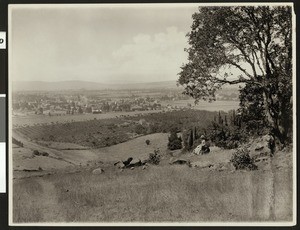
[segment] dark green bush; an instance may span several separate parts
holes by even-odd
[[[169,150],[174,150],[181,149],[182,147],[182,141],[181,137],[178,136],[176,132],[177,131],[172,131],[169,138],[168,147]]]
[[[33,155],[40,156],[41,154],[38,150],[34,150],[33,153]]]
[[[161,157],[159,153],[160,152],[157,148],[157,150],[154,150],[154,153],[150,153],[149,156],[148,160],[147,161],[148,163],[158,165],[160,162]]]
[[[253,170],[257,169],[257,167],[254,163],[253,157],[252,159],[249,154],[249,150],[246,148],[241,148],[243,149],[238,149],[232,156],[230,160],[231,164],[232,163],[236,170],[244,169]]]
[[[44,156],[49,156],[49,153],[45,152],[42,152],[41,155]]]
[[[247,131],[241,127],[236,126],[232,125],[221,125],[214,122],[212,124],[207,131],[208,139],[216,145],[216,146],[227,149],[233,149],[239,147],[240,144],[246,142],[248,138]]]

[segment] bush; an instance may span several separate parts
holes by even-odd
[[[178,137],[177,133],[174,131],[172,131],[170,137],[169,136],[168,149],[170,150],[174,150],[181,149],[182,147],[182,141],[181,137]]]
[[[42,152],[41,155],[44,156],[49,156],[49,153],[45,152]]]
[[[147,161],[148,163],[158,165],[160,163],[160,159],[161,157],[159,153],[159,152],[158,148],[157,150],[154,150],[154,153],[150,153],[149,156],[148,160]]]
[[[135,133],[140,134],[147,134],[147,128],[140,124],[137,124],[134,129]]]
[[[236,170],[243,169],[253,170],[257,169],[257,167],[254,163],[253,158],[251,158],[249,154],[249,150],[246,148],[241,148],[243,149],[238,149],[232,156],[230,160],[231,164],[232,163]]]
[[[145,142],[148,146],[150,144],[150,140],[147,139]]]
[[[227,149],[232,149],[237,148],[240,144],[245,142],[247,139],[247,132],[242,128],[237,126],[231,125],[229,126],[217,124],[214,121],[207,131],[208,135],[208,137],[216,146]]]
[[[176,140],[170,141],[168,144],[168,149],[170,150],[174,150],[181,149],[182,147],[182,145],[181,140],[177,139]]]
[[[38,150],[34,150],[33,153],[33,155],[40,156],[41,154]]]

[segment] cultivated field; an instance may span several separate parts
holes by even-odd
[[[195,106],[194,101],[194,99],[190,99],[188,100],[184,100],[168,101],[162,102],[162,105],[167,105],[176,106],[180,108],[185,108],[189,104],[191,105],[193,109],[201,110],[214,111],[221,111],[228,112],[229,110],[233,110],[238,109],[239,105],[239,101],[216,101],[209,103],[211,102],[205,101],[199,101]]]
[[[13,116],[12,120],[12,124],[14,128],[25,126],[30,126],[42,124],[70,123],[80,121],[85,121],[97,119],[104,119],[117,118],[123,116],[133,116],[141,114],[156,113],[162,112],[159,110],[150,110],[148,111],[143,111],[121,112],[114,112],[98,114],[79,114],[71,115],[63,114],[59,116],[37,115],[34,114],[30,115],[23,115]]]
[[[40,144],[47,145],[47,141],[51,146],[53,142],[71,143],[92,148],[106,147],[127,141],[140,135],[162,132],[168,133],[174,128],[188,128],[196,126],[199,128],[205,128],[209,122],[213,120],[213,116],[217,114],[214,112],[191,110],[183,110],[179,111],[172,111],[161,113],[142,114],[133,116],[124,116],[117,118],[101,119],[97,119],[67,123],[63,123],[41,124],[37,125],[20,127],[14,129],[15,133],[22,135],[32,141],[39,141]]]

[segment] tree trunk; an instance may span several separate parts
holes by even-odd
[[[269,98],[270,98],[269,93],[267,88],[265,86],[264,94],[263,92],[264,102],[265,112],[270,131],[274,136],[274,137],[278,139],[281,145],[285,146],[288,138],[288,130],[286,126],[285,128],[284,121],[281,121],[282,117],[279,116],[279,114],[272,114],[271,112],[272,106],[274,109],[274,106]]]

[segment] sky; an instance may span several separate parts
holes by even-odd
[[[102,4],[97,5],[14,5],[9,7],[9,68],[10,78],[14,81],[62,81],[75,80],[108,83],[120,83],[151,82],[177,80],[181,65],[187,62],[187,54],[184,50],[188,46],[186,34],[190,31],[192,23],[192,14],[198,11],[198,4],[138,4],[114,5]]]

